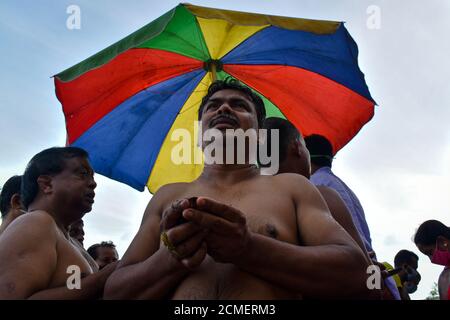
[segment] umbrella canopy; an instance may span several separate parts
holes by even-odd
[[[373,116],[374,104],[357,61],[357,46],[341,22],[321,21],[273,16],[207,8],[185,4],[181,4],[156,20],[102,51],[55,76],[56,94],[62,105],[66,121],[68,144],[88,150],[94,171],[142,190],[147,186],[152,193],[166,183],[193,181],[201,172],[202,164],[176,164],[171,161],[171,151],[180,142],[170,140],[175,129],[185,128],[195,138],[194,125],[201,100],[213,80],[232,76],[248,86],[263,98],[267,115],[288,118],[304,135],[321,134],[330,140],[336,152],[352,139],[362,127]],[[192,154],[197,153],[196,140],[189,141]]]

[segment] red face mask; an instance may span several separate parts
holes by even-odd
[[[447,250],[440,250],[436,244],[436,247],[433,253],[431,260],[432,263],[445,266],[450,266],[450,252]]]

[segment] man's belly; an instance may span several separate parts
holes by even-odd
[[[208,256],[199,268],[181,282],[171,299],[203,299],[208,300],[219,299],[234,300],[232,299],[254,300],[277,299],[295,299],[300,297],[297,295],[241,270],[231,264],[216,263],[213,259]]]

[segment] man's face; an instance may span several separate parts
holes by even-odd
[[[256,109],[254,104],[247,95],[239,91],[231,89],[224,89],[213,94],[209,99],[205,105],[201,119],[203,129],[205,130],[214,128],[220,130],[233,129],[235,130],[240,128],[244,130],[244,131],[251,128],[256,129],[258,128],[257,116]]]
[[[96,261],[100,269],[104,268],[105,266],[118,260],[118,254],[115,248],[104,246],[106,247],[98,247],[97,249],[97,253],[98,255]]]
[[[408,264],[409,266],[415,270],[417,270],[418,266],[418,260],[417,260],[413,258],[413,259],[410,260]]]
[[[399,276],[401,280],[405,285],[406,286],[411,288],[415,287],[415,289],[409,293],[411,293],[415,291],[421,279],[420,273],[417,271],[418,265],[418,260],[414,258],[411,258],[408,262],[403,265],[403,269],[399,274]]]
[[[63,171],[52,177],[51,186],[52,184],[52,195],[56,203],[57,203],[61,206],[65,206],[71,209],[77,209],[80,214],[80,218],[87,212],[91,211],[94,201],[96,184],[93,176],[94,173],[87,159],[83,158],[72,158],[65,160],[65,167]]]
[[[305,142],[302,136],[298,139],[300,161],[299,166],[301,167],[301,171],[307,174],[307,179],[308,177],[309,179],[311,170],[310,155],[309,151],[306,146]]]

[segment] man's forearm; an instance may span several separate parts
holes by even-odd
[[[166,297],[171,291],[187,274],[188,270],[181,266],[173,258],[166,255],[160,249],[143,262],[138,263],[122,267],[115,270],[108,280],[105,286],[105,291],[104,295],[105,299],[161,299]]]
[[[344,245],[300,246],[287,243],[254,233],[252,233],[248,248],[236,264],[240,268],[287,289],[304,294],[305,296],[320,297],[332,297],[358,294],[359,293],[367,294],[366,281],[367,276],[366,271],[367,264],[363,255],[358,248]]]
[[[101,279],[101,276],[97,274],[92,274],[80,280],[80,289],[74,288],[75,289],[70,289],[66,286],[43,290],[36,293],[29,297],[28,299],[43,300],[83,300],[96,299],[101,298],[102,293],[105,282],[105,279]]]

